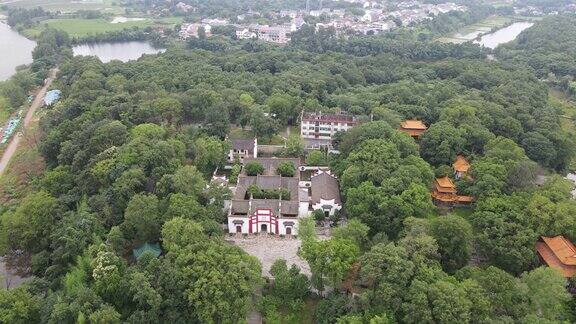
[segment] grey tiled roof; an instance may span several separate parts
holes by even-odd
[[[232,149],[237,150],[247,150],[251,155],[254,151],[255,141],[254,139],[235,139],[231,141],[232,143]]]
[[[316,175],[311,178],[311,188],[312,198],[311,200],[313,204],[320,203],[320,199],[328,200],[335,199],[335,203],[341,203],[341,199],[340,195],[338,182],[336,178],[331,175],[327,173],[323,172],[323,173]]]

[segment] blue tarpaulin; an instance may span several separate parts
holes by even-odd
[[[61,91],[59,90],[52,90],[47,92],[44,98],[44,101],[45,105],[49,106],[59,100],[61,93]]]

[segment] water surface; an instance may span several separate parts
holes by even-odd
[[[125,62],[138,59],[144,54],[157,54],[165,51],[165,49],[159,49],[152,47],[150,43],[142,41],[131,41],[127,42],[116,42],[112,43],[108,42],[103,43],[85,44],[78,45],[73,47],[73,52],[75,56],[79,55],[88,56],[95,56],[105,63],[114,60],[118,60]]]
[[[115,16],[111,22],[113,24],[130,22],[135,21],[140,21],[147,20],[144,18],[130,18],[122,16],[117,16],[116,18]]]
[[[534,23],[528,22],[518,22],[506,27],[498,30],[493,33],[487,34],[481,37],[480,41],[475,41],[473,42],[482,46],[493,49],[502,44],[507,43],[513,40],[524,30],[534,25]]]
[[[3,81],[11,77],[16,71],[16,67],[20,65],[32,63],[32,51],[35,46],[35,42],[27,39],[13,30],[5,23],[0,21],[0,81]]]

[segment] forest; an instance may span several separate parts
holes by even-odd
[[[574,300],[563,277],[552,268],[541,267],[533,246],[540,236],[562,235],[576,241],[576,203],[571,196],[572,184],[558,175],[568,171],[574,156],[574,135],[560,126],[560,111],[548,101],[548,85],[540,81],[543,71],[573,76],[574,62],[566,55],[566,69],[552,64],[531,64],[530,56],[561,56],[576,39],[576,33],[548,33],[574,17],[557,16],[543,20],[519,36],[518,42],[496,52],[498,60],[487,60],[488,51],[471,44],[440,44],[417,35],[423,31],[403,31],[382,36],[339,38],[329,30],[301,29],[290,46],[276,47],[249,41],[240,42],[223,38],[191,40],[186,46],[172,46],[164,53],[125,63],[114,61],[104,64],[94,57],[71,57],[69,37],[52,29],[44,32],[34,55],[33,71],[41,73],[58,64],[60,72],[54,86],[62,91],[64,98],[41,118],[42,140],[39,147],[48,169],[31,184],[31,193],[5,201],[0,221],[0,249],[5,254],[28,260],[34,280],[18,288],[0,291],[0,323],[242,323],[252,308],[258,310],[268,323],[302,323],[310,307],[316,323],[514,323],[571,322],[576,319]],[[303,220],[298,235],[302,241],[301,256],[310,265],[311,278],[279,259],[271,269],[274,285],[262,278],[260,261],[224,240],[222,207],[231,192],[210,181],[213,171],[225,163],[231,128],[248,128],[260,139],[269,139],[285,126],[296,125],[301,111],[350,112],[366,122],[339,136],[336,145],[341,154],[323,156],[340,179],[346,225],[334,227],[329,241],[316,238],[312,219]],[[471,161],[471,176],[457,181],[458,192],[476,197],[475,207],[444,212],[432,203],[430,192],[435,177],[447,175],[458,153]],[[418,141],[396,130],[403,119],[420,119],[429,127]],[[136,258],[133,249],[145,243],[160,243],[160,256],[148,251]],[[298,157],[304,154],[297,143],[285,154]],[[536,47],[539,42],[551,44],[543,54]]]
[[[572,96],[576,96],[576,84],[574,81],[576,78],[576,41],[572,36],[576,31],[576,15],[566,15],[558,17],[552,17],[546,18],[545,22],[538,24],[522,33],[516,41],[498,48],[498,55],[503,59],[514,62],[514,64],[523,64],[534,70],[537,76],[561,88],[567,93]]]

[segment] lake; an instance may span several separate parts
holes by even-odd
[[[506,27],[498,30],[492,33],[482,36],[479,41],[474,41],[474,43],[479,44],[485,47],[493,49],[502,44],[507,43],[513,40],[524,30],[534,25],[534,23],[528,22],[518,22]]]
[[[32,51],[35,46],[35,42],[27,39],[16,32],[3,22],[0,22],[0,81],[8,80],[16,71],[16,67],[20,65],[32,63]]]
[[[152,47],[150,43],[142,41],[131,41],[127,42],[116,42],[112,43],[108,42],[103,43],[85,44],[78,45],[73,47],[73,52],[75,56],[79,55],[88,56],[95,56],[105,63],[114,60],[118,60],[125,62],[138,59],[144,54],[157,54],[165,51],[165,49],[159,49]]]

